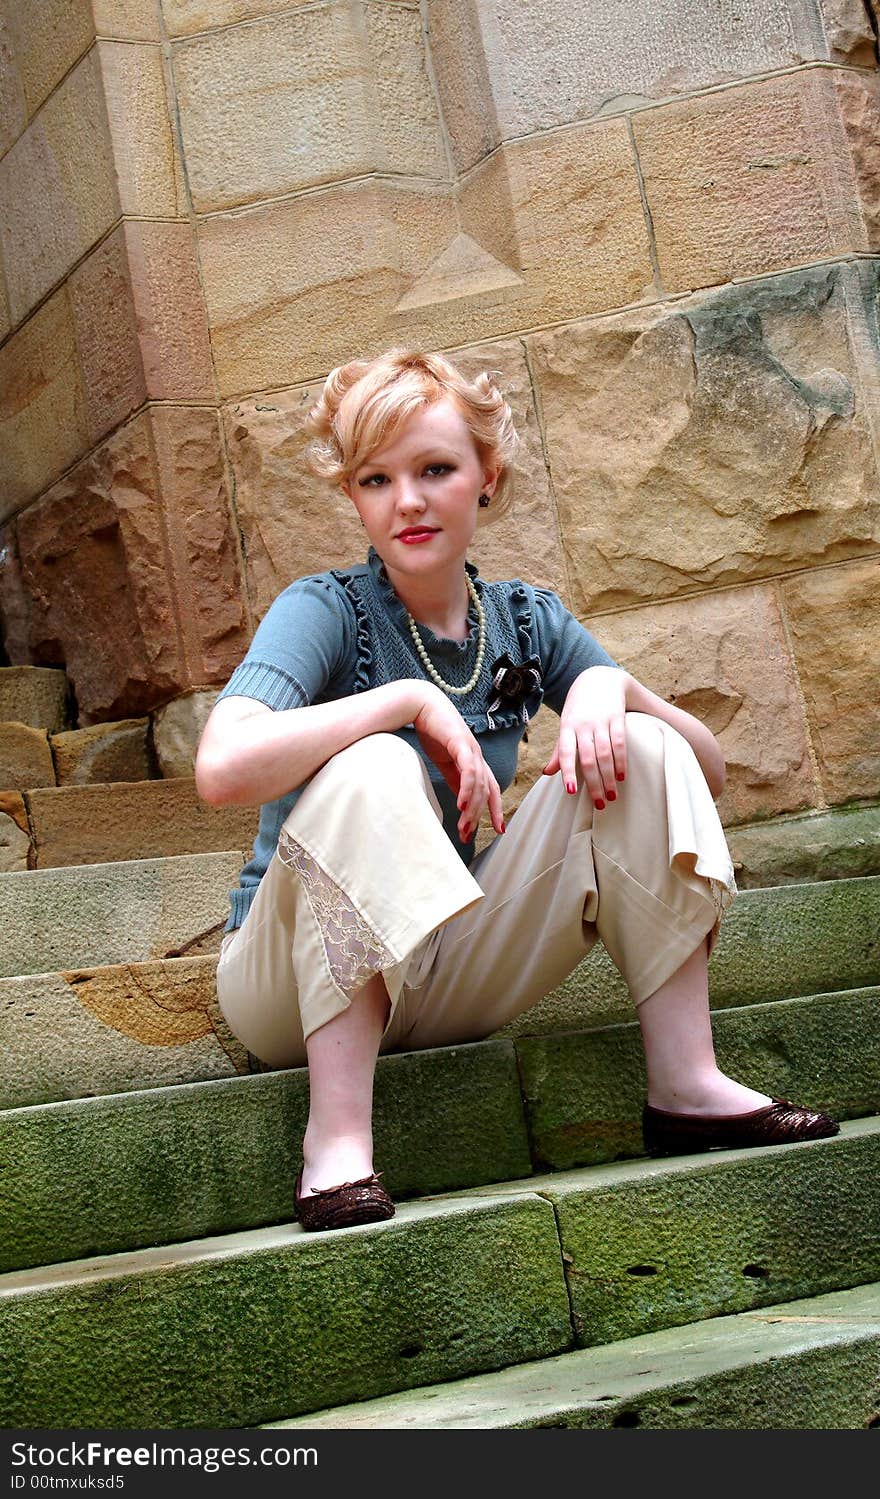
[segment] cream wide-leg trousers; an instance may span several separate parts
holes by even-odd
[[[306,1064],[305,1037],[344,1010],[371,975],[383,973],[391,1008],[379,1051],[422,1048],[481,1039],[537,1002],[567,977],[600,937],[639,1005],[674,973],[707,935],[711,953],[722,915],[737,891],[730,856],[714,803],[690,744],[674,729],[651,715],[627,713],[627,775],[616,800],[597,813],[578,776],[578,794],[566,794],[560,775],[538,779],[501,835],[466,868],[443,831],[440,808],[422,761],[412,748],[394,734],[369,735],[336,755],[311,779],[283,826],[278,846],[242,927],[224,939],[217,974],[219,1004],[230,1027],[251,1053],[274,1068]]]

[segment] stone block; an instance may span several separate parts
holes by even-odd
[[[57,782],[47,733],[45,729],[31,727],[21,722],[0,722],[0,786],[5,790],[24,790],[31,787],[54,787]]]
[[[379,170],[412,175],[447,178],[448,170],[441,119],[428,67],[420,10],[403,5],[375,3],[363,6],[365,26],[365,96],[369,113],[368,128],[374,151],[374,167]]]
[[[696,7],[638,7],[624,13],[608,2],[579,8],[575,18],[566,0],[544,0],[538,11],[507,0],[491,6],[457,5],[449,19],[445,0],[434,0],[429,9],[433,34],[439,29],[441,59],[438,75],[444,106],[464,99],[478,113],[478,96],[454,70],[466,48],[479,54],[470,71],[485,71],[481,84],[491,99],[501,140],[517,137],[596,116],[633,109],[664,98],[825,57],[827,52],[819,25],[806,7],[785,6],[777,0],[752,0],[734,13],[720,0]]]
[[[161,0],[91,0],[97,37],[123,39],[131,41],[161,41],[162,37],[159,10]]]
[[[124,228],[120,225],[73,271],[68,283],[87,408],[90,444],[94,444],[114,429],[144,403],[147,393],[138,335],[138,321],[133,299]]]
[[[535,586],[549,588],[564,595],[566,591],[565,565],[559,538],[558,524],[544,458],[542,438],[529,371],[521,342],[510,340],[459,350],[451,357],[469,379],[486,370],[494,374],[501,390],[511,407],[520,442],[514,464],[513,506],[495,522],[491,506],[480,520],[470,554],[484,576],[491,580],[522,577]]]
[[[634,114],[632,124],[653,226],[663,288],[673,293],[871,248],[859,199],[863,181],[856,171],[835,77],[820,69],[767,79]],[[869,152],[876,125],[867,118],[868,97],[873,96],[873,82],[868,93],[844,90],[845,107],[852,105],[856,153]]]
[[[109,125],[121,210],[125,216],[172,218],[181,216],[186,212],[182,175],[176,149],[161,48],[153,45],[99,41],[96,48]]]
[[[141,718],[101,724],[64,732],[50,736],[58,786],[118,782],[138,782],[150,778],[151,770],[148,742],[149,718]]]
[[[16,55],[16,43],[9,16],[5,6],[0,18],[0,155],[4,154],[24,130],[27,123],[28,113],[22,76]]]
[[[305,1068],[268,1075],[78,1100],[59,1107],[8,1111],[3,1131],[8,1200],[15,1205],[0,1254],[0,1271],[134,1249],[289,1221],[291,1212],[291,1161],[298,1159],[308,1114],[308,1074]],[[531,1169],[516,1064],[511,1043],[495,1043],[382,1057],[377,1064],[374,1133],[377,1158],[388,1164],[383,1177],[395,1200],[525,1176]],[[58,1193],[57,1166],[62,1139],[67,1140],[65,1193]]]
[[[4,474],[3,496],[0,500],[0,519],[6,519],[49,484],[84,452],[89,442],[86,400],[78,367],[73,322],[66,290],[60,289],[0,349],[0,460]]]
[[[69,728],[70,722],[69,686],[65,674],[61,671],[29,666],[0,667],[0,721],[14,720],[46,731],[51,734]]]
[[[8,297],[2,263],[2,246],[0,246],[0,343],[5,340],[12,328],[11,316],[9,310]]]
[[[112,147],[107,125],[101,70],[93,48],[65,79],[0,163],[0,231],[13,324],[17,324],[113,224],[120,212]]]
[[[641,196],[625,120],[611,119],[505,144],[492,158],[467,178],[460,188],[462,228],[513,268],[525,282],[526,297],[516,316],[521,327],[576,316],[654,298],[653,273]],[[500,325],[497,313],[493,331],[506,331],[511,319]]]
[[[137,1091],[153,1097],[152,1089],[233,1076],[248,1072],[248,1054],[227,1027],[216,1000],[216,957],[186,957],[160,962],[140,962],[0,979],[0,1005],[5,1065],[1,1096],[3,1108],[16,1109],[46,1102]]]
[[[171,780],[145,780],[106,785],[68,785],[29,794],[28,806],[34,833],[37,867],[42,869],[238,849],[250,848],[257,830],[258,811],[254,808],[228,807],[212,808],[198,798],[191,778]]]
[[[30,612],[29,601],[23,584],[17,546],[16,527],[14,521],[0,527],[0,636],[8,661],[19,664],[30,662]]]
[[[194,407],[160,406],[151,411],[152,437],[167,523],[170,563],[178,605],[188,675],[180,687],[225,682],[246,651],[249,638],[239,570],[237,544],[233,532],[217,412]]]
[[[641,1338],[572,1352],[561,1358],[516,1366],[450,1383],[332,1408],[299,1418],[266,1424],[264,1429],[303,1430],[480,1430],[515,1431],[549,1429],[606,1430],[637,1427],[660,1430],[753,1430],[758,1410],[761,1430],[860,1430],[869,1428],[876,1411],[872,1387],[880,1343],[880,1293],[874,1284],[731,1316],[647,1334]]]
[[[766,586],[715,592],[638,610],[629,610],[589,619],[588,626],[613,657],[651,691],[705,723],[720,742],[727,768],[727,784],[716,804],[723,823],[773,815],[815,804],[821,796],[814,777],[797,683],[774,588]]]
[[[741,827],[728,827],[726,831],[738,887],[742,889],[800,882],[855,878],[880,874],[880,807],[845,807]]]
[[[877,44],[876,33],[869,19],[870,0],[864,5],[861,0],[820,0],[820,9],[830,56],[833,60],[845,63],[853,67],[877,67]]]
[[[278,196],[335,179],[360,176],[376,168],[376,152],[366,100],[366,58],[348,6],[319,7],[256,20],[253,24],[216,31],[175,45],[173,62],[187,172],[197,213]]]
[[[724,1152],[694,1168],[694,1158],[604,1167],[585,1186],[576,1174],[539,1179],[556,1209],[578,1345],[592,1346],[710,1317],[717,1317],[875,1280],[878,1200],[872,1180],[880,1150],[880,1137],[875,1119],[847,1124],[840,1137],[787,1148]],[[792,1232],[793,1224],[834,1224],[827,1232]]]
[[[490,153],[500,141],[501,132],[494,92],[498,73],[504,61],[495,53],[489,54],[482,28],[489,25],[485,10],[474,5],[473,0],[429,0],[427,11],[432,57],[440,100],[454,162],[458,172],[465,171]]]
[[[162,511],[156,501],[160,491],[148,417],[145,412],[120,430],[19,517],[18,534],[23,579],[32,603],[32,645],[38,656],[45,649],[64,661],[77,695],[82,722],[142,714],[158,700],[176,694],[186,683]]]
[[[544,419],[548,456],[572,581],[572,606],[579,615],[658,599],[703,585],[733,583],[876,550],[880,527],[876,465],[871,436],[872,401],[860,370],[861,353],[877,339],[868,326],[869,286],[862,287],[857,267],[815,267],[690,300],[533,335],[528,341]]]
[[[825,792],[830,801],[844,801],[856,797],[876,796],[880,787],[880,715],[877,703],[878,641],[880,637],[880,567],[874,558],[837,567],[817,569],[786,579],[781,590],[784,610],[789,625],[795,661],[807,705],[807,713]]]
[[[310,438],[305,426],[308,411],[320,395],[320,385],[240,401],[222,408],[227,450],[235,486],[236,513],[244,543],[249,597],[256,616],[261,619],[276,596],[295,578],[365,558],[368,542],[351,501],[340,491],[328,487],[310,472],[305,455]]]
[[[136,963],[219,948],[228,914],[228,891],[235,886],[246,854],[243,849],[214,853],[132,861],[81,868],[30,870],[25,878],[17,874],[0,875],[0,977],[39,974],[112,964]]]
[[[38,6],[32,7],[13,3],[6,7],[15,56],[24,91],[29,118],[33,116],[72,66],[90,46],[95,34],[90,0],[42,0]]]
[[[195,756],[203,729],[217,699],[217,691],[195,691],[177,698],[156,711],[152,716],[152,741],[162,778],[191,777],[194,772]]]
[[[239,1427],[369,1396],[556,1354],[572,1345],[571,1320],[553,1212],[550,1204],[525,1193],[498,1202],[465,1197],[452,1202],[405,1204],[395,1220],[340,1234],[306,1234],[288,1224],[186,1246],[135,1251],[122,1265],[81,1262],[54,1281],[36,1269],[7,1276],[0,1311],[6,1357],[0,1377],[0,1413],[9,1427]]]
[[[18,536],[23,579],[32,600],[32,645],[38,656],[45,650],[64,660],[77,694],[82,723],[140,715],[198,682],[225,681],[244,653],[246,638],[215,413],[198,408],[165,407],[144,412],[116,433],[18,519]]]
[[[838,68],[833,74],[834,98],[846,141],[838,147],[841,176],[847,195],[844,210],[847,215],[849,237],[855,247],[877,251],[880,247],[880,77]],[[877,38],[873,36],[874,56],[871,66],[878,67]]]
[[[770,1096],[792,1098],[807,1106],[824,1109],[839,1119],[876,1114],[880,1106],[880,1036],[877,1025],[880,989],[870,988],[729,1009],[713,1014],[713,1039],[720,1068]],[[637,1022],[592,1030],[520,1039],[516,1043],[535,1169],[560,1171],[644,1155],[640,1115],[646,1095],[644,1055]]]
[[[183,36],[211,28],[218,28],[244,21],[254,20],[280,10],[287,10],[298,4],[307,3],[307,0],[160,0],[167,30],[171,36]]]
[[[354,354],[379,353],[390,342],[388,316],[405,288],[450,238],[448,194],[384,184],[359,183],[232,215],[213,215],[199,221],[197,234],[219,390],[228,396],[315,379]]]
[[[26,806],[20,792],[0,792],[0,874],[27,870],[32,864],[31,841]]]
[[[193,232],[189,224],[146,221],[126,222],[123,232],[147,396],[157,400],[214,400],[214,380],[209,335],[197,263]]]
[[[713,1010],[879,985],[880,977],[880,877],[869,877],[741,891],[725,917],[709,965],[709,996]],[[597,944],[569,978],[535,1007],[502,1027],[498,1035],[538,1035],[632,1020],[633,1009],[626,986],[601,944]]]

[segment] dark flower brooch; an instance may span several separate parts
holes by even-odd
[[[541,663],[538,657],[532,657],[520,664],[515,664],[505,652],[491,666],[493,694],[487,709],[488,727],[495,728],[493,714],[504,706],[522,708],[524,724],[528,725],[529,717],[525,704],[526,697],[540,687],[542,679]]]

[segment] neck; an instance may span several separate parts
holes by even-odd
[[[469,596],[463,562],[440,577],[417,578],[386,567],[389,579],[403,605],[415,620],[431,629],[435,635],[461,641],[467,637]]]

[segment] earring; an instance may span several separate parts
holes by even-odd
[[[485,493],[481,493],[478,502],[480,508],[487,508],[490,502],[490,497]]]

